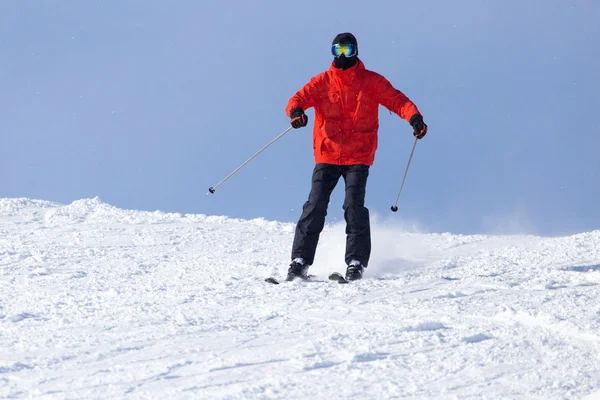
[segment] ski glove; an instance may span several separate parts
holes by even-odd
[[[308,122],[308,118],[307,116],[301,108],[296,108],[291,111],[290,115],[291,121],[291,126],[295,129],[301,128],[306,126]]]
[[[423,117],[419,114],[414,114],[410,119],[410,124],[413,128],[413,134],[417,139],[421,139],[426,135],[427,131],[427,126],[423,121]]]

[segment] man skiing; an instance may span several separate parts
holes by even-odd
[[[341,33],[334,38],[331,49],[334,59],[328,70],[314,77],[289,100],[286,111],[290,118],[292,127],[296,129],[307,125],[308,119],[305,110],[314,106],[315,118],[313,136],[313,144],[315,163],[310,194],[296,227],[287,279],[306,278],[308,269],[313,262],[320,234],[324,227],[330,196],[341,176],[345,182],[345,198],[343,206],[347,237],[345,259],[347,265],[346,276],[347,281],[362,279],[363,269],[368,266],[371,249],[369,211],[364,205],[366,186],[369,168],[373,163],[377,146],[378,122],[378,108],[380,104],[409,122],[417,139],[425,137],[427,127],[417,107],[403,93],[396,89],[382,76],[367,69],[359,58],[357,40],[351,33]]]

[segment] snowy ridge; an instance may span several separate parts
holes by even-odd
[[[93,198],[66,205],[26,199],[0,199],[0,398],[130,398],[251,399],[338,398],[383,399],[387,398],[532,399],[593,398],[600,394],[600,230],[561,238],[413,233],[380,221],[373,225],[373,258],[363,281],[341,286],[326,280],[327,273],[342,269],[344,237],[341,225],[327,226],[312,270],[323,282],[268,285],[262,279],[285,274],[294,225],[262,220],[245,221],[213,216],[172,214],[119,209]]]

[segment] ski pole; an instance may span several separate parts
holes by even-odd
[[[220,182],[216,185],[208,189],[208,193],[214,194],[217,188],[226,181],[243,167],[251,161],[263,151],[283,136],[292,129],[291,125],[289,128],[284,131],[279,135],[263,147],[251,157],[233,171]]]
[[[414,143],[406,169],[399,192],[397,197],[396,202],[391,208],[391,212],[396,212],[398,209],[397,205],[404,186],[407,175],[412,159],[418,140],[419,139],[415,139],[415,143]]]

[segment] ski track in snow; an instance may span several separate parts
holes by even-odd
[[[286,272],[294,225],[262,220],[236,220],[223,217],[120,210],[95,198],[64,205],[26,199],[0,199],[0,398],[56,398],[325,399],[437,398],[442,399],[554,399],[593,398],[600,394],[600,231],[559,238],[524,236],[474,236],[410,233],[383,223],[373,223],[373,258],[363,281],[342,285],[326,280],[330,272],[343,270],[344,226],[328,226],[323,234],[316,261],[310,272],[317,275],[320,282],[297,282],[269,285],[263,279],[269,276],[281,277]]]

